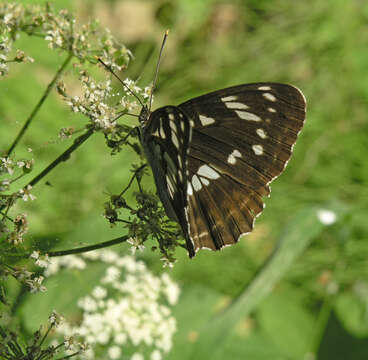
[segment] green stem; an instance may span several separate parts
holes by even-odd
[[[137,176],[139,172],[143,170],[147,165],[148,164],[143,164],[143,165],[139,167],[139,168],[135,170],[133,175],[125,189],[119,194],[119,197],[123,196],[128,189],[129,189],[132,184],[134,180]]]
[[[74,254],[82,253],[114,245],[127,241],[127,240],[131,237],[126,235],[118,238],[107,241],[97,244],[84,247],[67,250],[61,251],[48,252],[49,257],[63,256],[67,255]]]
[[[313,354],[317,354],[319,348],[325,332],[330,316],[332,310],[333,304],[332,296],[327,295],[324,302],[321,310],[319,313],[316,325],[312,342],[311,347],[311,351]]]
[[[53,169],[60,163],[69,159],[71,153],[77,149],[80,146],[94,133],[94,129],[88,129],[86,132],[74,140],[73,144],[66,150],[40,173],[36,176],[26,185],[22,188],[26,190],[29,185],[33,187],[36,184]],[[14,198],[9,200],[7,205],[0,206],[0,211],[3,215],[3,219],[7,215],[8,211],[13,203]],[[5,207],[7,207],[5,213],[2,212]]]
[[[12,144],[7,152],[7,156],[10,156],[13,151],[19,142],[30,125],[32,121],[38,112],[48,96],[56,83],[73,57],[73,53],[70,53],[53,78],[47,87],[44,93],[39,101],[36,105],[23,126]]]

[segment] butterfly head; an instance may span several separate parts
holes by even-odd
[[[141,111],[139,115],[139,121],[141,126],[144,127],[146,125],[150,115],[150,111],[148,107],[145,105],[143,105]]]

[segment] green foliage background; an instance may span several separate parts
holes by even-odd
[[[160,40],[165,29],[171,29],[161,68],[154,106],[179,103],[194,96],[223,87],[254,81],[273,81],[291,83],[302,89],[308,101],[307,122],[294,150],[294,154],[284,174],[272,185],[272,197],[266,200],[267,207],[257,222],[255,231],[235,246],[218,253],[201,252],[192,260],[187,259],[186,254],[178,251],[178,262],[171,274],[183,287],[181,300],[175,311],[179,327],[170,359],[222,358],[245,359],[307,359],[306,354],[315,352],[318,359],[368,359],[368,160],[368,3],[358,0],[312,0],[308,1],[252,0],[225,2],[215,0],[103,1],[55,1],[55,7],[73,10],[81,22],[97,17],[134,52],[135,58],[128,71],[128,77],[141,77],[141,84],[148,84],[152,79]],[[117,192],[124,187],[130,175],[129,168],[134,155],[126,151],[111,157],[102,136],[95,136],[47,178],[52,187],[39,184],[34,192],[38,199],[24,208],[29,215],[31,240],[44,249],[65,249],[104,241],[122,234],[122,229],[111,229],[101,215],[108,191]],[[35,59],[35,64],[17,65],[1,83],[0,110],[0,153],[7,148],[64,58],[48,49],[46,42],[23,37],[16,44]],[[229,302],[240,297],[246,286],[259,271],[281,237],[287,237],[291,227],[300,241],[307,242],[313,233],[313,240],[272,291],[250,314],[239,311],[236,320],[223,330],[227,336],[217,344],[208,340],[212,332],[206,330],[217,324],[214,319]],[[15,154],[20,157],[31,146],[36,162],[35,175],[71,143],[60,142],[56,136],[60,128],[69,126],[82,127],[85,121],[71,113],[55,93],[47,101]],[[61,278],[49,290],[52,295],[25,295],[13,282],[7,287],[14,301],[14,312],[25,334],[33,332],[47,317],[50,310],[59,307],[61,311],[72,311],[72,291],[68,286],[70,280]],[[335,225],[313,232],[317,222],[304,227],[303,219],[293,214],[321,208],[333,209],[339,216]],[[146,249],[142,256],[156,273],[163,271],[157,254]],[[93,285],[94,272],[83,283]],[[127,253],[128,245],[120,245],[117,250]],[[45,3],[41,1],[24,1],[24,3]],[[106,76],[101,70],[95,75]]]

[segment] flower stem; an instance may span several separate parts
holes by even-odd
[[[63,256],[67,255],[74,254],[82,253],[114,245],[127,241],[130,237],[131,236],[126,235],[121,237],[93,245],[82,247],[68,250],[60,251],[49,252],[47,253],[49,257]]]
[[[54,77],[48,85],[44,93],[39,101],[36,105],[23,126],[7,152],[7,156],[10,156],[13,151],[23,136],[25,132],[28,128],[48,96],[56,83],[73,57],[73,53],[69,53],[69,54],[57,72]]]

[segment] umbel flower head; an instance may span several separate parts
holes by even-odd
[[[82,312],[82,319],[77,325],[65,322],[58,327],[58,332],[66,336],[77,334],[89,344],[90,348],[85,355],[92,359],[118,359],[122,353],[126,359],[161,359],[165,353],[169,352],[172,346],[172,337],[176,330],[176,321],[171,312],[171,307],[177,303],[179,295],[179,288],[166,273],[159,277],[152,274],[142,261],[138,261],[132,256],[119,257],[115,252],[108,250],[85,253],[83,257],[72,255],[61,258],[53,258],[45,273],[47,277],[57,272],[63,267],[80,269],[85,267],[88,261],[101,261],[107,265],[104,273],[91,292],[78,300],[78,306]]]

